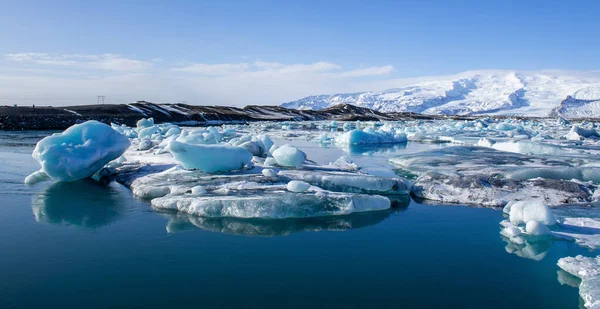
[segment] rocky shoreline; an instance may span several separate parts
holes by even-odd
[[[134,126],[139,119],[153,117],[157,123],[167,122],[193,126],[208,125],[217,125],[227,123],[243,123],[259,121],[312,121],[327,120],[350,121],[385,121],[423,119],[423,120],[446,119],[473,119],[485,116],[464,116],[426,115],[411,113],[383,113],[364,108],[346,104],[342,104],[318,111],[289,109],[277,106],[247,106],[243,108],[220,106],[197,106],[182,104],[159,104],[141,101],[133,104],[97,105],[87,105],[56,107],[44,107],[0,106],[0,130],[63,130],[74,124],[90,120],[96,120],[107,124],[112,123]]]

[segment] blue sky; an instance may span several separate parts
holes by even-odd
[[[598,55],[600,48],[600,1],[265,1],[9,1],[3,1],[0,13],[0,92],[0,103],[11,100],[25,103],[43,97],[53,100],[54,104],[69,104],[103,93],[116,103],[135,98],[153,100],[184,100],[200,104],[223,104],[240,105],[264,102],[270,104],[322,92],[371,90],[366,87],[377,87],[376,81],[430,75],[446,75],[468,70],[489,69],[537,70],[546,69],[575,70],[600,70]],[[64,85],[70,83],[85,89],[76,91]],[[246,92],[248,96],[226,94],[232,92]]]

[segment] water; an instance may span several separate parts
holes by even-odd
[[[503,218],[500,211],[490,209],[420,204],[414,201],[399,201],[400,206],[394,210],[341,217],[283,221],[222,219],[210,220],[152,211],[148,203],[134,199],[128,189],[116,184],[105,189],[88,182],[66,184],[44,183],[29,187],[22,184],[23,177],[37,169],[37,163],[29,156],[36,141],[49,132],[0,133],[0,197],[2,201],[0,220],[0,308],[62,307],[66,308],[145,307],[265,308],[577,308],[580,304],[577,288],[559,283],[556,262],[560,257],[593,253],[567,242],[543,243],[532,248],[539,261],[507,253],[497,225]],[[391,174],[386,158],[398,152],[415,151],[433,145],[410,144],[394,148],[352,151],[352,159],[374,173]],[[344,152],[336,148],[323,149],[309,142],[294,142],[309,153],[309,158],[321,163],[332,161]]]

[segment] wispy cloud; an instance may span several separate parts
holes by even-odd
[[[285,64],[276,62],[257,61],[253,63],[244,62],[238,63],[226,63],[218,64],[196,63],[172,69],[176,71],[191,73],[199,75],[216,76],[226,76],[248,74],[254,75],[263,73],[270,74],[298,74],[302,73],[315,74],[323,73],[324,74],[331,74],[336,77],[354,77],[377,76],[389,74],[394,70],[393,66],[389,65],[378,67],[371,67],[360,69],[345,71],[341,65],[329,62],[318,62],[306,64]]]
[[[67,105],[93,103],[97,94],[106,95],[107,102],[118,103],[140,100],[163,102],[174,102],[185,100],[193,104],[206,105],[227,105],[242,106],[252,104],[278,104],[314,94],[349,92],[372,90],[374,83],[383,81],[394,69],[391,65],[356,68],[346,68],[339,64],[327,61],[320,61],[308,63],[285,63],[261,60],[251,61],[247,59],[237,62],[215,63],[195,62],[181,62],[155,59],[147,61],[132,59],[116,54],[70,54],[56,55],[45,53],[13,53],[4,55],[5,59],[16,64],[0,69],[0,104],[28,103],[39,100],[39,104]]]
[[[7,60],[18,62],[31,63],[42,65],[68,67],[83,69],[102,70],[125,72],[136,72],[146,70],[152,66],[152,63],[144,61],[126,58],[116,54],[86,55],[76,54],[52,55],[45,53],[10,53],[4,55]]]
[[[371,67],[360,69],[353,70],[340,73],[339,75],[343,77],[357,77],[374,76],[378,76],[391,74],[394,70],[394,67],[391,65],[387,65],[385,66],[375,67]]]

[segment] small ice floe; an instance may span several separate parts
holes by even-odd
[[[390,159],[391,163],[401,169],[419,175],[411,190],[417,197],[449,203],[474,204],[488,206],[500,207],[513,200],[526,200],[533,196],[547,205],[555,205],[592,202],[594,185],[584,182],[589,180],[596,181],[600,180],[600,170],[593,167],[575,166],[576,160],[540,157],[517,153],[501,151],[485,147],[455,146],[412,154],[401,155]]]
[[[557,264],[563,270],[572,275],[582,280],[579,286],[579,292],[580,296],[584,301],[584,307],[591,309],[595,309],[600,308],[600,256],[594,257],[586,257],[580,255],[573,257],[565,257],[560,259]]]

